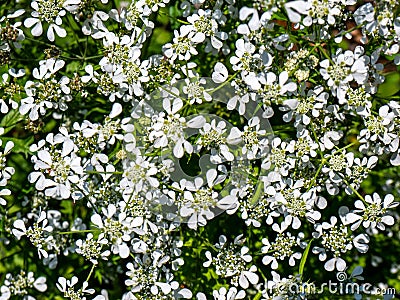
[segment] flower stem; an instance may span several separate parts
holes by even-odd
[[[93,272],[96,265],[97,264],[93,264],[91,268],[90,272],[87,277],[86,280],[86,282],[88,282]]]

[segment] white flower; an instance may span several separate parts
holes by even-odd
[[[147,28],[154,28],[154,23],[148,20],[148,16],[143,13],[144,9],[142,0],[136,2],[131,2],[129,6],[127,7],[124,6],[118,9],[111,9],[109,13],[110,17],[120,23],[124,24],[127,30],[134,31],[132,32],[139,31],[140,33],[141,29],[137,26],[137,22],[141,19]],[[139,33],[137,36],[139,43],[143,43],[146,37]]]
[[[128,258],[130,251],[129,247],[126,242],[130,241],[131,237],[130,234],[136,230],[135,227],[139,227],[143,223],[143,219],[139,217],[135,218],[129,217],[127,216],[126,212],[118,212],[116,206],[110,203],[107,208],[102,208],[102,215],[98,214],[91,215],[91,220],[93,224],[100,228],[106,237],[112,244],[111,249],[114,254],[118,254],[122,258]],[[116,214],[117,218],[114,218]]]
[[[137,192],[154,188],[159,186],[159,180],[153,175],[156,175],[158,171],[154,163],[151,162],[151,158],[145,158],[138,155],[135,160],[131,161],[129,160],[125,162],[125,166],[123,174],[123,177],[120,182],[120,188],[125,189],[128,187],[133,187],[135,190]]]
[[[343,151],[338,153],[333,151],[327,160],[328,164],[326,166],[322,167],[322,171],[329,174],[329,178],[334,182],[340,182],[344,179],[344,174],[351,174],[351,169],[349,168],[353,165],[354,157],[354,153],[350,152]]]
[[[58,1],[54,0],[37,0],[31,2],[31,6],[33,10],[31,14],[33,16],[24,20],[24,26],[29,28],[33,26],[31,32],[33,36],[41,36],[43,32],[42,21],[44,21],[49,24],[47,32],[47,36],[49,40],[53,42],[55,39],[54,31],[59,37],[66,37],[66,30],[60,26],[62,23],[62,18],[66,13],[63,7],[63,2]]]
[[[225,236],[221,235],[219,238],[219,243],[215,245],[218,250],[218,253],[214,258],[208,250],[205,254],[208,260],[202,264],[204,267],[208,267],[212,264],[216,269],[217,276],[218,275],[231,278],[231,283],[235,286],[241,285],[239,286],[246,290],[249,287],[250,283],[254,285],[258,283],[259,278],[257,274],[257,267],[253,264],[249,269],[246,265],[252,261],[252,257],[249,253],[249,248],[245,246],[241,246],[244,242],[243,235],[242,234],[236,237],[233,244],[229,245]]]
[[[379,108],[379,115],[370,115],[364,118],[365,128],[362,129],[359,134],[361,143],[373,141],[371,142],[380,141],[387,145],[391,144],[396,137],[397,136],[390,132],[393,131],[394,127],[394,121],[393,123],[394,116],[393,112],[390,112],[389,106],[385,105]]]
[[[251,98],[254,98],[248,93],[243,94],[245,95],[236,95],[229,99],[228,103],[227,104],[227,109],[230,110],[234,110],[238,111],[240,115],[244,115],[246,112],[246,105],[250,102]]]
[[[398,202],[394,202],[394,197],[391,193],[384,196],[383,204],[379,194],[375,193],[372,196],[368,195],[365,196],[365,204],[362,200],[357,200],[354,204],[356,209],[346,213],[343,217],[346,224],[352,224],[351,229],[354,231],[362,224],[364,228],[377,228],[381,230],[385,230],[385,226],[390,226],[394,225],[395,221],[394,217],[388,213],[388,209],[396,208],[399,204]],[[347,211],[342,209],[342,213]]]
[[[16,84],[12,81],[14,80],[25,75],[25,70],[22,69],[18,70],[18,71],[12,68],[13,69],[9,69],[8,73],[4,73],[1,77],[2,77],[2,82],[0,82],[0,87],[5,91],[9,91],[8,93],[4,93],[2,98],[1,96],[0,99],[0,112],[4,114],[8,113],[10,108],[9,109],[9,104],[13,110],[18,108],[18,102],[14,100],[19,96],[19,92],[15,91],[13,91],[13,84]],[[6,95],[8,97],[3,97]],[[9,79],[14,79],[12,80]]]
[[[177,59],[182,60],[188,61],[192,55],[197,55],[198,53],[196,49],[194,48],[194,44],[193,40],[195,33],[191,30],[192,28],[190,25],[180,26],[179,33],[176,29],[174,32],[173,44],[169,43],[163,46],[163,51],[167,57],[174,61]]]
[[[58,283],[56,283],[57,288],[62,292],[63,292],[65,297],[76,298],[78,297],[80,299],[85,300],[87,299],[85,295],[86,294],[94,294],[96,290],[92,289],[88,289],[88,285],[89,285],[87,281],[84,281],[81,288],[76,291],[75,292],[74,287],[78,282],[78,277],[74,276],[69,280],[68,280],[64,277],[59,277],[58,279]],[[95,300],[105,300],[105,296],[99,295],[92,299]]]
[[[149,61],[146,60],[141,62],[140,59],[141,52],[140,48],[134,45],[135,40],[134,36],[125,35],[121,37],[116,36],[112,31],[105,36],[105,47],[108,54],[100,60],[99,64],[103,70],[109,74],[115,84],[119,84],[121,90],[128,89],[129,94],[139,96],[143,95],[143,90],[142,83],[148,82],[150,79],[148,75],[148,67]],[[89,69],[90,73],[93,73],[93,70]]]
[[[167,295],[172,292],[179,298],[183,297],[186,298],[191,296],[191,292],[186,289],[178,290],[179,286],[178,282],[172,280],[172,276],[167,276],[166,282],[160,279],[159,275],[161,274],[160,268],[170,260],[169,256],[164,256],[161,250],[156,250],[150,254],[146,254],[141,258],[137,256],[134,259],[133,263],[130,262],[126,265],[128,269],[126,275],[130,278],[125,281],[125,285],[129,287],[134,294],[138,293],[138,296],[143,294],[152,295]],[[135,295],[132,299],[136,299]]]
[[[12,232],[17,238],[19,241],[22,236],[27,236],[33,244],[37,249],[39,257],[48,257],[48,254],[46,250],[48,243],[52,238],[50,235],[50,237],[47,235],[53,231],[53,226],[48,225],[48,221],[46,212],[42,211],[40,215],[33,226],[31,226],[27,229],[24,221],[19,219],[14,222]]]
[[[25,91],[28,97],[21,100],[21,105],[19,109],[19,112],[24,115],[29,112],[29,116],[30,120],[34,121],[38,119],[40,115],[45,115],[46,111],[46,108],[58,108],[64,112],[67,108],[65,102],[72,100],[72,96],[70,95],[69,78],[65,76],[61,77],[58,81],[55,78],[55,73],[59,71],[66,63],[62,60],[57,60],[51,57],[51,59],[40,61],[40,65],[39,68],[35,68],[32,73],[37,80],[33,81],[28,80],[25,85]]]
[[[289,75],[287,71],[284,71],[279,74],[279,79],[274,72],[269,72],[262,75],[256,77],[251,73],[245,77],[245,82],[250,85],[252,89],[256,90],[261,101],[264,105],[269,106],[273,103],[276,104],[281,103],[284,95],[288,92],[294,92],[297,88],[297,84],[293,82],[287,82],[289,78]]]
[[[318,156],[316,151],[319,147],[318,143],[314,141],[311,137],[309,132],[306,130],[304,130],[302,136],[300,137],[296,140],[292,140],[288,146],[288,148],[291,153],[295,153],[298,158],[299,156],[304,163],[309,162],[310,158],[310,157],[314,157]]]
[[[10,178],[15,173],[15,169],[6,165],[7,160],[6,156],[10,154],[14,146],[14,142],[12,141],[8,141],[5,145],[3,152],[0,152],[0,186],[5,186]],[[4,140],[0,140],[0,146],[2,146]]]
[[[230,62],[234,71],[240,70],[244,70],[245,74],[251,71],[257,70],[257,67],[261,66],[262,61],[260,56],[257,52],[255,54],[256,48],[251,42],[246,42],[242,39],[238,39],[235,44],[236,48],[235,55],[230,58]],[[270,61],[272,64],[272,56]]]
[[[299,229],[302,223],[301,219],[305,217],[309,223],[313,223],[321,218],[321,213],[313,209],[315,204],[322,209],[326,207],[326,202],[323,198],[319,200],[313,191],[310,191],[302,193],[300,191],[304,184],[302,180],[295,181],[288,179],[281,183],[280,190],[274,197],[277,204],[282,205],[281,209],[285,217],[285,223],[292,226],[293,229]]]
[[[214,209],[224,210],[231,209],[237,205],[237,197],[230,195],[220,198],[217,192],[213,190],[214,186],[222,182],[226,177],[222,175],[218,175],[216,169],[211,169],[206,172],[207,186],[203,187],[204,183],[202,178],[196,177],[194,181],[190,181],[182,180],[181,183],[185,188],[183,199],[183,203],[179,210],[181,217],[188,217],[188,221],[187,221],[189,228],[197,228],[198,225],[205,226],[208,220],[212,219],[215,215]]]
[[[224,46],[223,41],[228,39],[228,34],[224,32],[218,30],[218,23],[224,23],[224,19],[225,17],[219,9],[212,10],[208,9],[207,10],[199,9],[196,13],[192,15],[187,17],[188,22],[192,24],[192,29],[195,34],[192,39],[193,42],[197,44],[206,41],[205,52],[215,52],[220,50]]]
[[[337,52],[333,57],[333,64],[327,58],[319,63],[321,67],[320,72],[324,79],[327,80],[327,84],[331,87],[333,94],[338,96],[339,99],[343,99],[348,88],[348,84],[353,80],[360,84],[364,83],[367,78],[368,72],[368,68],[367,64],[371,61],[368,56],[363,55],[364,49],[360,46],[355,48],[354,52],[347,50],[343,53],[341,48]]]
[[[0,300],[8,300],[12,296],[16,296],[14,298],[19,297],[19,298],[23,297],[23,299],[31,300],[36,299],[29,295],[30,289],[34,288],[38,291],[42,293],[47,290],[46,278],[42,276],[35,279],[33,272],[26,272],[22,270],[18,274],[13,276],[10,272],[5,275],[4,283],[0,289]]]
[[[289,123],[295,116],[295,121],[294,126],[301,128],[301,124],[309,125],[312,119],[320,117],[323,108],[326,106],[329,95],[322,86],[318,86],[313,89],[308,91],[306,95],[305,91],[305,85],[301,85],[301,89],[300,94],[297,98],[284,100],[283,104],[287,107],[280,108],[284,111],[290,111],[284,115],[283,120]]]
[[[211,96],[202,85],[204,85],[208,82],[203,78],[197,79],[198,78],[190,79],[188,78],[184,80],[186,84],[182,89],[185,95],[187,95],[190,104],[197,103],[201,104],[204,100],[208,102],[212,100]]]
[[[83,25],[82,28],[82,32],[86,35],[90,35],[95,39],[100,39],[105,37],[108,33],[109,32],[107,28],[104,24],[103,22],[107,21],[108,20],[110,16],[105,12],[96,10],[93,14],[92,18],[89,18],[85,20]]]
[[[315,0],[307,0],[305,1],[299,0],[297,1],[290,1],[284,5],[287,11],[290,20],[295,23],[299,23],[302,19],[302,15],[306,15],[302,23],[306,26],[310,26],[314,23],[323,24],[327,23],[331,25],[335,24],[337,17],[341,16],[343,11],[347,5],[352,5],[357,4],[355,0],[332,1],[326,0],[317,1]]]
[[[271,171],[272,166],[272,171],[279,172],[282,176],[287,176],[290,169],[294,168],[295,164],[295,160],[291,157],[288,156],[289,152],[289,145],[285,142],[282,141],[279,137],[275,137],[272,141],[270,145],[272,151],[266,155],[268,156],[262,161],[261,167],[262,169]]]
[[[334,257],[325,262],[324,268],[328,271],[332,271],[335,269],[342,272],[346,267],[346,262],[340,257],[342,253],[345,253],[353,248],[353,245],[361,253],[367,252],[369,239],[366,234],[360,234],[356,237],[352,237],[348,234],[346,226],[342,224],[337,227],[337,218],[331,215],[330,223],[325,222],[315,225],[316,232],[313,233],[313,237],[321,240],[322,247],[314,246],[312,250],[313,254],[319,254],[320,261],[325,261],[328,257],[327,253],[332,253]]]
[[[183,108],[183,102],[179,97],[172,100],[169,98],[163,98],[163,107],[167,115],[163,112],[159,113],[159,115],[153,117],[154,123],[149,134],[149,140],[154,143],[154,148],[164,148],[173,143],[173,155],[178,158],[182,158],[185,152],[189,154],[193,152],[193,147],[186,139],[185,130],[189,128],[201,128],[205,122],[205,118],[202,116],[196,116],[188,121],[183,117],[182,117],[177,113]]]
[[[263,264],[267,265],[271,264],[271,269],[277,269],[279,265],[277,260],[283,260],[289,257],[289,265],[294,267],[295,263],[295,259],[301,259],[301,252],[296,252],[292,249],[296,244],[300,245],[300,237],[297,238],[291,235],[291,233],[289,232],[284,233],[288,226],[284,221],[280,227],[277,223],[273,224],[272,229],[278,233],[276,239],[271,243],[267,238],[263,238],[262,242],[265,246],[261,248],[262,253],[273,253],[264,256],[262,260]]]
[[[235,127],[232,128],[227,140],[232,144],[238,143],[238,139],[244,144],[242,148],[242,154],[247,156],[248,159],[254,159],[262,154],[267,146],[268,142],[267,137],[267,133],[266,129],[261,129],[261,123],[259,117],[255,116],[248,120],[248,125],[244,126],[243,132]]]
[[[101,235],[96,239],[98,240],[93,239],[93,234],[89,233],[87,236],[86,240],[84,240],[78,239],[75,243],[77,247],[76,252],[77,253],[81,255],[86,259],[91,261],[94,264],[98,264],[97,258],[101,257],[102,259],[107,260],[107,257],[112,253],[108,250],[102,250],[103,246],[108,244],[108,240],[106,239]]]
[[[7,51],[11,51],[11,45],[18,49],[22,48],[21,41],[25,40],[25,36],[22,30],[19,27],[23,24],[20,22],[16,22],[13,24],[10,23],[11,19],[17,18],[21,16],[25,13],[25,9],[19,9],[14,12],[5,16],[0,17],[0,23],[6,21],[8,29],[5,33],[3,30],[2,36],[3,34],[2,40],[0,43],[0,50]]]
[[[73,144],[70,146],[66,140],[63,144],[64,146],[63,151],[56,151],[50,152],[47,150],[39,150],[37,155],[33,156],[32,159],[36,171],[29,174],[28,178],[31,183],[37,182],[35,186],[38,190],[45,190],[46,196],[65,199],[69,198],[74,185],[78,184],[81,178],[80,177],[83,173],[83,169],[81,165],[81,158],[74,153],[67,156],[72,150]],[[50,178],[46,178],[47,174]]]
[[[241,290],[239,291],[235,288],[237,287],[230,287],[228,291],[225,287],[222,287],[218,290],[214,290],[213,292],[214,300],[226,300],[243,299],[246,295],[245,291]]]
[[[397,6],[397,2],[386,1],[388,2],[378,2],[375,6],[370,3],[366,3],[360,6],[354,13],[354,17],[357,25],[363,24],[363,28],[366,32],[375,35],[377,34],[384,37],[388,37],[392,31],[395,22],[396,16],[394,13]],[[363,36],[362,41],[364,43],[368,42],[365,36]]]
[[[226,128],[227,123],[221,120],[217,123],[216,119],[212,119],[210,123],[206,122],[200,132],[201,135],[199,140],[197,142],[198,146],[198,150],[204,147],[211,150],[211,161],[216,164],[221,163],[224,158],[227,161],[234,161],[234,156],[231,152],[231,150],[228,146],[230,142],[226,136],[227,129]]]
[[[148,16],[153,12],[157,12],[161,7],[165,7],[165,4],[169,3],[170,0],[162,0],[151,2],[149,2],[145,0],[139,0],[137,4],[138,7],[141,7],[142,13],[145,15],[143,16]]]

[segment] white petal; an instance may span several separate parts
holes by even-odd
[[[59,37],[66,37],[67,34],[65,29],[59,26],[54,26],[54,28],[56,32]]]
[[[335,268],[335,264],[336,260],[337,259],[333,258],[329,260],[325,263],[324,268],[328,271],[333,271]]]
[[[383,216],[382,218],[382,222],[386,224],[387,225],[391,226],[394,225],[394,218],[392,216],[386,215],[388,216]]]
[[[191,119],[187,122],[187,126],[190,128],[200,128],[204,126],[206,120],[205,119],[203,116],[197,116]]]
[[[247,279],[246,278],[243,273],[241,273],[239,279],[239,283],[242,288],[247,289],[249,287],[249,283]]]
[[[119,250],[119,254],[121,258],[127,258],[129,255],[130,254],[129,247],[124,243],[125,244],[120,244],[118,247]]]
[[[175,157],[179,158],[183,157],[184,153],[184,149],[182,143],[178,141],[178,143],[174,146],[173,153]]]
[[[299,23],[301,20],[301,14],[305,15],[306,13],[307,15],[308,8],[307,1],[293,1],[286,3],[284,6],[287,12],[290,21],[294,23]]]
[[[113,118],[119,115],[122,111],[122,105],[119,103],[114,103],[112,108],[112,112],[111,110],[109,117],[112,118]]]
[[[26,230],[25,223],[21,220],[16,220],[13,224],[14,227],[21,230],[23,232],[27,231]]]
[[[346,262],[341,258],[337,258],[336,266],[337,270],[341,272],[345,270],[346,268]]]
[[[91,222],[101,228],[103,227],[102,217],[101,219],[100,215],[96,214],[94,215],[92,215],[91,220]]]
[[[47,32],[47,36],[49,40],[53,42],[55,40],[54,29],[54,24],[51,24],[48,29]]]
[[[43,30],[41,22],[37,22],[35,26],[33,27],[31,32],[33,36],[41,36],[43,32]]]
[[[250,283],[255,284],[257,284],[259,279],[259,276],[256,274],[252,272],[244,271],[246,272],[244,272],[246,276],[250,282]]]
[[[219,62],[214,66],[214,71],[212,75],[212,78],[215,83],[221,83],[225,81],[228,77],[228,71],[224,64],[223,64]]]
[[[170,293],[171,289],[171,286],[169,284],[160,282],[157,282],[156,285],[160,287],[163,293],[166,294]]]
[[[35,24],[41,21],[38,20],[40,19],[32,18],[27,18],[24,22],[24,26],[29,28],[33,26]]]
[[[40,277],[36,279],[33,285],[34,285],[34,286],[38,291],[43,292],[47,290],[46,279],[45,277]]]

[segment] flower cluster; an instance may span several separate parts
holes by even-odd
[[[332,277],[332,272],[342,272],[351,267],[356,278],[361,264],[377,286],[396,281],[400,273],[395,257],[399,254],[400,136],[399,66],[400,62],[400,21],[398,1],[312,0],[281,1],[195,0],[170,1],[166,0],[112,1],[104,0],[8,0],[0,9],[0,197],[0,300],[17,298],[32,299],[52,298],[105,300],[110,299],[307,299],[307,293],[294,291],[289,287]],[[382,266],[391,266],[378,279],[373,273]],[[395,244],[389,255],[381,253],[389,242]]]

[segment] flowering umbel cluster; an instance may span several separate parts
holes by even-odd
[[[138,0],[120,1],[98,0],[4,0],[0,11],[0,300],[13,299],[198,299],[316,299],[310,291],[294,290],[291,286],[331,279],[335,273],[353,270],[348,281],[361,279],[362,265],[370,283],[382,289],[399,283],[400,218],[399,214],[400,178],[400,28],[399,1],[313,0],[280,1],[198,0]],[[360,300],[362,290],[354,296]]]

